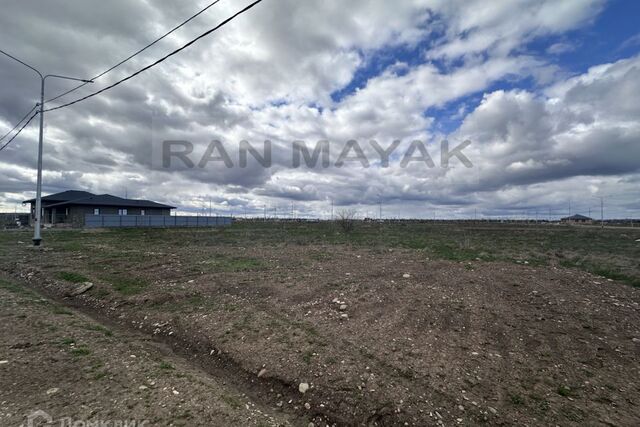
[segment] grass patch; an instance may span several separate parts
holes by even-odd
[[[100,371],[102,372],[98,372],[93,376],[93,380],[99,380],[109,375],[109,373],[105,371]]]
[[[238,409],[242,407],[242,403],[237,397],[233,396],[226,395],[222,395],[221,397],[224,402],[228,405],[234,409]]]
[[[89,330],[99,332],[105,335],[106,336],[111,336],[113,335],[112,331],[100,325],[95,324],[95,325],[90,324],[86,326],[86,329]]]
[[[66,315],[73,315],[73,312],[63,307],[57,305],[52,307],[52,312],[53,314]]]
[[[230,257],[217,254],[211,258],[200,262],[201,265],[208,266],[212,271],[233,272],[237,272],[257,270],[264,268],[265,264],[260,260],[254,258],[242,257]]]
[[[8,291],[12,293],[24,296],[35,296],[33,292],[25,287],[17,284],[13,282],[5,281],[7,280],[0,279],[0,288]]]
[[[60,271],[55,275],[58,279],[73,283],[82,283],[87,282],[90,280],[89,279],[82,275],[74,272]]]
[[[165,361],[164,361],[160,363],[158,367],[162,370],[175,370],[175,368],[169,363]]]
[[[83,246],[80,242],[74,241],[70,242],[64,243],[60,246],[60,249],[66,252],[78,252],[83,250],[84,248],[84,244]]]
[[[133,295],[137,294],[143,291],[148,285],[148,283],[142,279],[129,277],[121,277],[113,276],[106,280],[110,282],[114,290],[125,296]]]
[[[84,346],[74,348],[70,350],[71,354],[77,357],[87,356],[87,355],[91,354],[91,352],[88,348]]]

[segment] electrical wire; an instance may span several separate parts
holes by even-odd
[[[24,116],[15,126],[4,135],[0,138],[0,142],[3,140],[16,129],[20,126],[25,119],[37,108],[39,104],[37,102]]]
[[[12,136],[5,144],[0,147],[0,151],[4,150],[22,131],[39,113],[40,112],[37,112],[31,116],[22,126],[15,135]]]
[[[53,111],[70,106],[100,94],[129,80],[147,70],[157,65],[192,45],[196,42],[219,29],[240,15],[246,12],[264,0],[257,0],[237,12],[214,27],[210,29],[181,47],[166,55],[153,63],[122,79],[100,90],[65,104],[45,110],[45,112]]]
[[[216,0],[205,7],[198,12],[187,19],[161,36],[123,60],[89,80],[95,80],[103,76],[146,50],[165,38],[185,25],[203,13],[222,0]],[[67,91],[45,101],[45,104],[49,102],[54,101],[74,91],[83,87],[89,83],[85,82]]]

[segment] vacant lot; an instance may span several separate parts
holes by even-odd
[[[88,315],[110,328],[135,333],[171,347],[173,355],[216,382],[230,385],[250,401],[295,424],[460,425],[559,424],[637,425],[640,419],[640,247],[640,230],[525,225],[449,224],[359,224],[347,235],[331,224],[240,223],[223,230],[184,229],[175,230],[45,231],[45,251],[29,248],[30,236],[27,232],[0,233],[0,264],[10,291],[26,285]],[[55,309],[41,315],[42,326],[56,323]],[[71,297],[86,281],[94,284],[87,292]],[[82,337],[86,349],[94,345],[89,335]],[[246,414],[225,413],[230,421]],[[112,377],[99,378],[109,387]],[[124,406],[119,415],[123,420],[128,414]],[[14,374],[12,387],[21,387]],[[0,387],[8,385],[3,372]]]

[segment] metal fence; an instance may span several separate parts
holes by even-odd
[[[87,214],[85,217],[85,227],[90,228],[146,227],[218,227],[231,225],[234,220],[230,217],[215,217],[193,216],[144,215],[95,215]]]

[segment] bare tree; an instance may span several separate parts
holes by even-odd
[[[356,211],[353,209],[345,209],[338,212],[337,217],[337,221],[339,225],[342,229],[344,233],[349,233],[353,230],[355,225]]]

